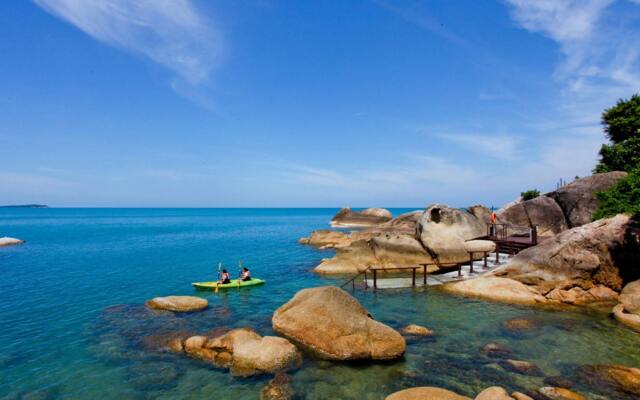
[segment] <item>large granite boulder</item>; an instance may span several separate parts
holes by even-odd
[[[24,241],[22,240],[10,237],[0,237],[0,247],[7,246],[16,245],[24,243]]]
[[[593,215],[597,208],[597,201],[596,194],[597,192],[606,190],[612,186],[620,179],[626,176],[627,172],[615,171],[614,172],[595,174],[575,181],[553,192],[545,194],[549,197],[555,200],[562,210],[570,227],[577,227],[591,222]]]
[[[486,224],[489,224],[491,221],[491,217],[492,211],[484,205],[478,205],[480,204],[476,205],[475,205],[468,207],[468,211],[473,215],[482,221]]]
[[[441,286],[441,289],[447,292],[460,295],[474,297],[514,304],[532,305],[545,302],[545,298],[535,289],[515,280],[506,278],[489,276],[449,283]]]
[[[640,270],[637,266],[640,261],[640,226],[627,215],[619,215],[612,218],[604,219],[566,231],[537,245],[521,252],[506,265],[494,271],[494,275],[513,279],[533,287],[548,299],[565,303],[580,304],[601,301],[614,301],[625,282],[640,278]]]
[[[522,235],[526,235],[533,226],[537,226],[539,235],[557,234],[569,228],[562,210],[558,204],[551,198],[546,196],[539,196],[531,200],[517,202],[499,210],[497,213],[499,223],[507,224],[510,233]]]
[[[349,208],[343,208],[334,216],[330,223],[333,227],[348,227],[369,226],[373,226],[385,223],[392,219],[392,215],[388,210],[380,208],[369,208],[362,211],[354,211]]]
[[[506,390],[502,387],[494,386],[495,387],[490,387],[486,389],[481,392],[476,396],[475,400],[513,400],[514,398],[510,396]]]
[[[388,268],[411,266],[434,262],[430,256],[423,247],[420,242],[410,235],[393,233],[382,233],[369,239],[363,239],[352,242],[349,246],[337,248],[337,254],[332,258],[323,260],[313,271],[323,274],[353,274],[361,272],[370,267],[381,269]]]
[[[248,328],[239,328],[217,337],[193,336],[184,340],[182,348],[187,355],[213,363],[216,367],[229,369],[233,375],[246,376],[264,373],[274,373],[299,367],[302,358],[301,354],[294,345],[284,338],[269,336],[262,337],[254,331]]]
[[[203,310],[208,307],[208,301],[202,298],[193,296],[169,296],[165,297],[157,297],[149,300],[145,303],[149,308],[176,312],[191,312]]]
[[[486,223],[467,211],[439,204],[435,204],[427,208],[420,219],[417,229],[416,236],[431,256],[435,258],[439,264],[444,265],[469,261],[469,255],[465,249],[464,242],[486,235]]]
[[[299,239],[299,244],[306,244],[324,249],[346,247],[355,241],[362,240],[367,240],[381,234],[381,232],[372,230],[351,232],[349,233],[333,230],[317,230],[312,232],[309,237]]]
[[[460,395],[454,392],[445,389],[434,387],[417,387],[398,391],[386,397],[385,400],[473,400],[468,397]]]
[[[378,360],[394,359],[403,356],[406,346],[405,339],[395,330],[373,319],[367,311],[358,301],[343,290],[332,286],[328,286],[301,290],[288,302],[277,309],[273,315],[272,322],[274,330],[324,359],[339,360],[371,359]]]
[[[620,294],[619,299],[619,304],[614,307],[613,312],[614,316],[619,322],[628,326],[640,332],[640,280],[637,280],[626,285]]]
[[[399,215],[399,216],[381,226],[385,228],[390,228],[395,231],[398,231],[413,234],[415,231],[418,223],[421,217],[425,210],[418,210]]]

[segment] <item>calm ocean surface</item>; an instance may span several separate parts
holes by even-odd
[[[274,334],[269,323],[272,312],[302,288],[344,282],[313,275],[312,267],[333,254],[297,244],[298,238],[325,227],[337,209],[0,209],[0,236],[10,236],[28,240],[25,245],[0,248],[0,398],[21,399],[147,399],[256,399],[270,377],[235,378],[202,362],[153,351],[153,335],[179,330],[205,332],[217,327],[251,326],[262,334]],[[306,358],[303,367],[292,375],[298,399],[381,399],[395,390],[418,385],[437,385],[471,396],[487,386],[500,385],[512,390],[531,390],[543,386],[541,377],[528,377],[503,370],[495,361],[479,356],[479,349],[488,342],[497,342],[513,348],[514,358],[535,362],[547,376],[560,375],[571,377],[575,367],[588,363],[617,363],[640,368],[639,335],[619,326],[600,310],[550,311],[497,304],[450,296],[433,289],[401,290],[354,293],[376,318],[396,328],[414,322],[436,330],[436,338],[409,342],[405,359],[390,363],[334,363]],[[215,294],[193,291],[190,282],[215,279],[217,261],[223,261],[235,275],[239,259],[252,268],[253,275],[268,280],[266,286]],[[156,315],[146,310],[143,302],[152,297],[171,294],[207,296],[211,307],[204,312],[184,315]],[[536,318],[540,327],[532,333],[514,336],[501,328],[504,320],[522,315]],[[597,398],[610,398],[604,393],[577,383],[576,388]],[[410,210],[392,210],[394,215]]]

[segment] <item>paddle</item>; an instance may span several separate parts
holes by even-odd
[[[221,262],[219,262],[218,265],[218,280],[216,284],[216,286],[214,290],[214,293],[217,294],[219,289],[220,280],[221,274]]]

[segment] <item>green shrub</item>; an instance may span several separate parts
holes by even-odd
[[[524,192],[521,193],[521,197],[526,201],[526,200],[530,200],[540,196],[540,194],[539,190],[535,189],[531,190],[528,190]]]
[[[605,191],[597,193],[598,203],[598,208],[593,216],[593,220],[613,216],[622,213],[624,213],[636,216],[640,216],[640,167],[630,172],[628,176],[620,180],[613,186]]]

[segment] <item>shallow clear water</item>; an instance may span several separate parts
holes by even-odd
[[[255,399],[270,377],[236,378],[200,362],[154,351],[153,336],[177,330],[205,332],[217,327],[251,326],[262,334],[272,334],[270,319],[272,312],[301,288],[343,282],[314,275],[310,270],[332,252],[322,252],[297,244],[297,239],[314,229],[325,228],[335,209],[1,209],[0,214],[0,234],[27,239],[27,244],[0,249],[0,398],[163,398],[214,398]],[[510,306],[451,296],[432,289],[404,290],[354,293],[377,319],[397,328],[413,322],[427,326],[437,332],[434,338],[410,341],[404,359],[387,363],[334,363],[306,358],[303,367],[292,375],[298,399],[381,399],[395,390],[418,385],[437,385],[471,396],[488,386],[500,385],[512,390],[533,390],[543,385],[541,377],[529,377],[506,371],[496,361],[479,355],[479,348],[491,341],[511,347],[516,358],[536,363],[547,376],[561,375],[575,380],[577,390],[597,398],[633,398],[592,387],[574,376],[574,370],[582,364],[617,363],[640,368],[640,336],[616,324],[606,313],[595,310],[554,311]],[[217,261],[224,261],[235,274],[239,258],[252,268],[253,274],[268,280],[265,286],[217,294],[194,291],[189,282],[215,278]],[[151,297],[171,294],[193,294],[208,297],[211,307],[204,312],[184,315],[157,314],[144,309],[143,302]],[[505,330],[502,324],[506,319],[523,316],[537,319],[537,330],[517,336]]]

